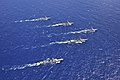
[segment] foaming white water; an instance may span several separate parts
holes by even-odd
[[[61,58],[59,59],[55,58],[49,59],[51,58],[47,58],[47,59],[42,61],[30,64],[18,65],[17,65],[10,67],[3,67],[2,70],[8,70],[6,71],[11,70],[19,70],[24,69],[28,67],[36,67],[41,65],[50,64],[58,64],[62,61],[64,60]]]
[[[72,32],[62,33],[58,34],[54,33],[47,35],[50,36],[52,37],[53,36],[65,35],[72,34],[79,34],[83,32],[80,31],[70,31]]]
[[[41,26],[37,25],[33,28],[35,29],[46,28],[52,27],[49,25],[45,25]]]
[[[26,22],[32,22],[41,21],[45,21],[50,20],[50,17],[43,17],[39,18],[35,18],[31,19],[21,20],[15,21],[15,23],[21,22],[19,23]]]
[[[17,65],[10,67],[3,67],[2,70],[8,70],[6,71],[10,70],[14,70],[23,69],[27,67],[31,67],[38,66],[44,64],[41,62],[36,62],[38,63],[29,64],[21,65]]]

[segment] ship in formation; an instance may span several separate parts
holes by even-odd
[[[93,33],[97,31],[99,29],[90,28],[92,29],[85,29],[80,31],[80,33]]]
[[[47,58],[46,60],[39,62],[42,64],[57,64],[61,63],[62,60],[63,62],[63,58],[58,58],[60,59],[54,58],[49,59],[51,58]]]
[[[85,39],[81,38],[80,39],[76,39],[65,41],[66,42],[68,43],[66,44],[81,44],[87,41],[89,39]]]
[[[63,62],[63,58],[47,58],[46,60],[40,61],[33,63],[26,64],[22,65],[16,65],[9,68],[3,67],[2,70],[17,70],[24,69],[30,67],[36,67],[41,65],[54,64],[60,64],[61,62],[62,60]]]
[[[37,19],[39,20],[44,21],[50,20],[50,17],[45,17],[47,16],[43,17]]]
[[[68,22],[64,22],[51,25],[54,27],[55,26],[60,26],[67,27],[73,25],[73,22],[66,21]]]
[[[53,42],[51,42],[50,45],[59,44],[81,44],[87,41],[89,39],[80,38],[78,39],[69,40],[58,42],[59,41]]]
[[[30,20],[32,21],[45,21],[50,20],[50,17],[45,17],[47,16],[43,17]]]
[[[28,67],[36,66],[49,64],[57,64],[61,63],[62,60],[63,62],[63,58],[48,58],[45,60],[36,62],[36,63],[31,64],[27,64]]]

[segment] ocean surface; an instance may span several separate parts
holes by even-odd
[[[0,3],[0,80],[120,80],[120,0],[1,0]],[[10,68],[15,68],[19,66],[27,64],[32,64],[41,61],[45,60],[48,58],[63,58],[64,60],[59,64],[49,64],[30,67],[27,67],[23,69],[10,70]],[[81,44],[56,44],[50,45],[51,42],[63,41],[75,39],[79,38],[84,38],[89,39],[85,43]],[[83,33],[77,34],[66,34],[64,33],[72,32],[84,29],[91,28],[99,29],[95,33],[81,34]],[[65,21],[75,22],[71,27],[49,27],[47,26],[62,22],[67,22]],[[51,19],[47,21],[33,21],[17,22],[15,21],[36,19],[45,16],[51,17]]]

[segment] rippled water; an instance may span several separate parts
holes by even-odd
[[[0,1],[0,69],[1,67],[0,74],[0,80],[120,80],[120,27],[119,29],[120,23],[120,0],[86,0],[88,1],[82,0],[44,0],[11,0]],[[31,67],[20,70],[2,70],[2,68],[6,68],[18,65],[22,65],[30,63],[35,63],[44,60],[49,57],[50,58],[63,58],[64,60],[60,64],[50,65],[42,65],[34,67]],[[50,45],[49,44],[53,42],[71,40],[83,37],[88,39],[88,41],[82,44],[60,44]],[[65,34],[70,33],[76,31],[87,28],[91,28],[92,27],[98,29],[98,31],[94,33],[86,34]],[[24,20],[29,20],[37,18],[43,17],[47,16],[51,17],[51,20],[47,21],[25,22],[19,23],[15,23],[15,21]],[[47,27],[48,25],[52,25],[60,22],[64,22],[67,21],[71,21],[75,24],[70,27]],[[41,47],[41,45],[48,45],[50,46]],[[49,35],[53,34],[53,36]]]

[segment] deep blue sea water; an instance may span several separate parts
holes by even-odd
[[[1,0],[0,3],[0,80],[120,80],[120,0]],[[34,67],[31,67],[20,70],[11,70],[7,71],[1,69],[6,66],[11,67],[15,65],[22,65],[39,61],[45,60],[47,58],[63,58],[64,60],[60,64],[50,65],[42,65]],[[87,28],[91,28],[91,27],[99,29],[96,33],[88,34],[75,34],[61,35],[49,37],[48,34],[60,34]],[[48,44],[52,42],[59,41],[63,41],[67,40],[80,38],[80,37],[84,38],[88,38],[88,41],[82,44],[76,44],[72,45],[68,44],[60,44],[50,45]],[[47,16],[51,17],[51,20],[47,21],[26,22],[20,23],[15,23],[15,21],[42,17]],[[67,21],[67,20],[75,23],[70,27],[45,27],[47,26],[56,23]],[[40,45],[48,45],[50,46],[42,47]],[[40,28],[36,28],[37,25]]]

